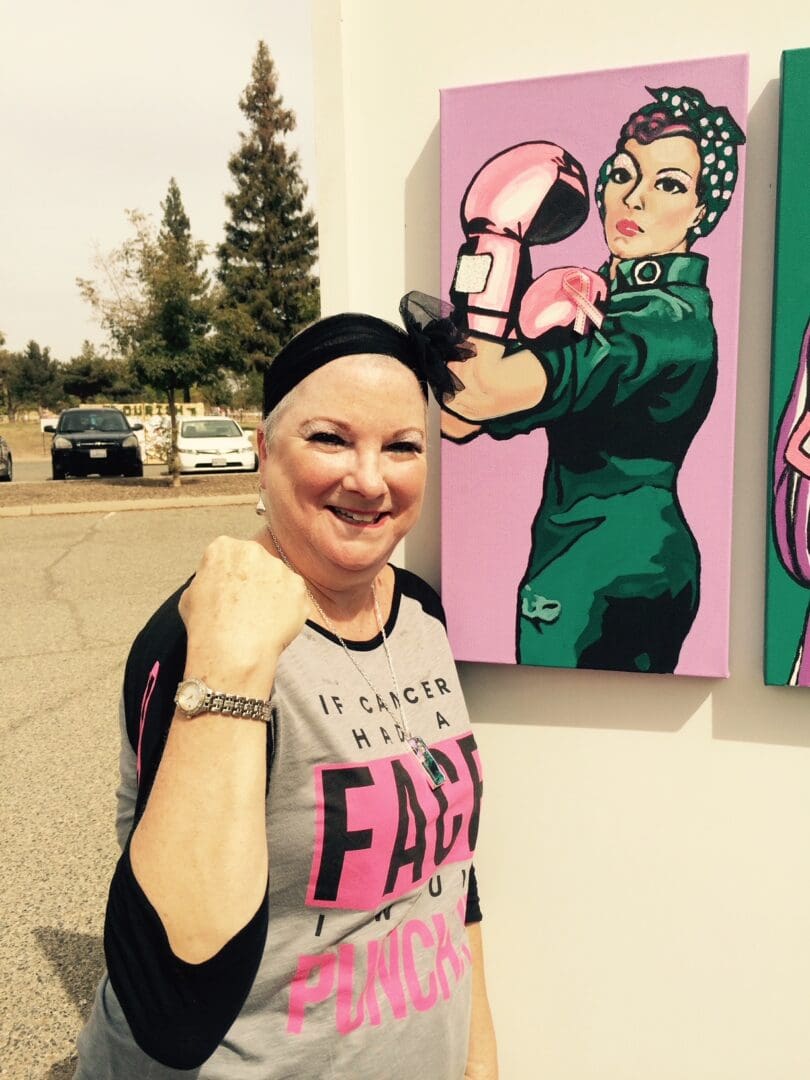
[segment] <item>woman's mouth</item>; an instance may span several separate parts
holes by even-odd
[[[388,516],[388,511],[377,511],[369,512],[350,510],[336,506],[329,506],[328,509],[339,519],[355,525],[363,526],[376,525],[384,518]]]
[[[629,219],[621,219],[616,226],[617,232],[626,237],[631,238],[644,231],[637,223]]]

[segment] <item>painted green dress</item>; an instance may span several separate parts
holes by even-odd
[[[677,476],[686,452],[709,411],[716,387],[717,351],[711,301],[706,285],[707,259],[699,255],[681,254],[620,262],[602,327],[573,343],[544,351],[542,341],[532,347],[548,374],[548,390],[538,407],[486,422],[482,431],[499,440],[544,427],[548,438],[548,461],[528,565],[519,589],[517,620],[517,659],[521,664],[658,672],[673,672],[699,602],[700,554],[677,498]]]

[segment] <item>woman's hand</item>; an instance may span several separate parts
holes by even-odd
[[[254,541],[242,541],[220,536],[206,548],[195,578],[181,597],[179,609],[188,633],[186,674],[202,679],[217,690],[260,698],[269,697],[277,659],[299,632],[312,611],[304,580]]]

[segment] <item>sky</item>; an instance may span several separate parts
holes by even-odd
[[[299,123],[289,142],[299,153],[312,207],[316,205],[310,0],[167,0],[139,0],[138,4],[117,5],[107,0],[46,0],[26,6],[17,0],[0,0],[0,39],[4,45],[0,73],[0,147],[2,198],[0,217],[0,327],[9,350],[21,350],[32,338],[62,361],[78,354],[84,338],[102,346],[106,337],[74,283],[77,277],[93,278],[93,251],[113,249],[130,234],[124,210],[136,208],[152,215],[157,225],[170,178],[177,179],[194,238],[213,246],[221,240],[227,213],[223,195],[232,188],[226,165],[245,123],[237,102],[248,81],[258,40],[265,40],[276,65],[285,105],[295,111]]]

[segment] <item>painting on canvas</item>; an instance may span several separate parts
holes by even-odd
[[[810,49],[791,50],[783,54],[777,221],[776,225],[771,414],[772,477],[767,572],[765,678],[766,683],[810,686],[810,404],[808,397],[808,373],[810,369],[810,266],[806,255],[810,244],[810,203],[807,196],[807,178],[810,167]]]
[[[475,355],[451,365],[458,390],[442,411],[442,591],[453,649],[460,660],[714,676],[727,676],[732,462],[748,58],[729,57],[443,91],[441,123],[442,288],[475,346]]]

